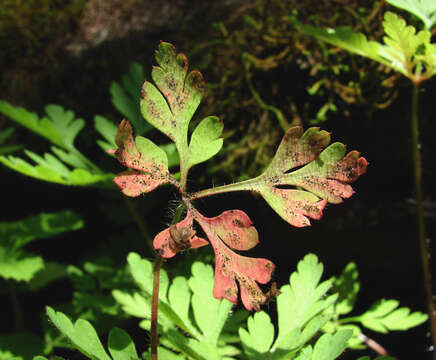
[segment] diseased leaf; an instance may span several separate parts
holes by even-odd
[[[215,298],[225,298],[231,302],[236,303],[238,296],[238,288],[235,281],[238,281],[241,294],[242,302],[247,310],[259,310],[261,304],[264,304],[267,299],[266,295],[262,292],[257,283],[265,284],[270,281],[275,267],[271,261],[261,258],[250,258],[238,255],[232,251],[226,246],[218,233],[221,231],[220,226],[216,232],[216,226],[212,218],[207,218],[196,212],[196,220],[200,225],[210,241],[215,253],[215,279],[213,293]]]
[[[175,256],[179,251],[208,245],[209,243],[205,240],[196,236],[192,227],[193,219],[189,210],[185,218],[185,219],[175,225],[174,226],[172,232],[170,227],[156,235],[153,242],[154,248],[158,251],[159,255],[165,258],[169,258]]]
[[[124,120],[120,124],[115,140],[118,147],[115,152],[115,156],[122,165],[140,171],[128,171],[121,173],[114,178],[115,183],[121,188],[124,194],[134,197],[153,190],[158,186],[173,181],[168,169],[168,161],[166,153],[160,148],[148,139],[139,136],[134,140],[130,123]]]
[[[258,234],[250,219],[245,212],[238,210],[228,210],[217,216],[212,218],[203,218],[213,229],[217,237],[230,247],[236,250],[250,250],[258,244]]]
[[[76,348],[86,356],[92,359],[101,360],[111,360],[111,359],[104,349],[93,326],[88,321],[81,319],[79,319],[73,324],[69,318],[62,313],[54,311],[51,307],[47,307],[47,314],[52,322],[58,329],[62,333],[69,338]]]
[[[173,227],[165,229],[156,236],[153,243],[160,256],[167,258],[172,257],[179,251],[202,246],[208,244],[207,240],[197,237],[192,226],[194,218],[206,234],[214,250],[216,259],[215,270],[215,283],[213,291],[214,298],[225,298],[233,303],[237,303],[238,295],[237,279],[241,290],[241,295],[244,306],[249,310],[254,309],[258,310],[261,304],[265,303],[267,297],[261,290],[256,282],[264,284],[270,281],[275,265],[267,259],[257,259],[240,256],[229,249],[226,244],[236,249],[247,250],[255,246],[258,242],[258,235],[249,218],[245,213],[239,210],[227,211],[214,218],[205,218],[193,208],[187,212],[185,219]]]
[[[367,311],[361,315],[356,320],[360,321],[362,325],[374,331],[386,333],[390,330],[405,330],[423,323],[427,320],[428,316],[418,311],[411,313],[409,308],[403,307],[398,309],[399,303],[397,300],[390,300],[382,299]]]
[[[188,61],[182,53],[177,54],[176,49],[169,43],[161,42],[156,53],[156,61],[160,65],[152,69],[152,77],[156,86],[146,81],[142,89],[141,112],[145,119],[151,124],[169,137],[176,145],[180,158],[182,184],[185,184],[189,168],[200,160],[204,161],[198,153],[197,134],[194,138],[192,158],[190,161],[190,153],[188,147],[188,129],[189,123],[201,100],[205,85],[201,73],[195,70],[188,73]],[[213,117],[208,119],[199,130],[208,130],[212,133],[207,135],[214,140],[218,137],[217,133],[219,129]],[[201,154],[210,156],[213,152],[218,151],[219,139],[207,148],[207,153]]]
[[[264,173],[256,178],[226,186],[222,191],[236,191],[245,190],[258,192],[279,215],[293,226],[301,227],[310,225],[309,218],[320,219],[324,208],[328,202],[333,203],[340,203],[345,198],[349,198],[354,192],[349,183],[355,181],[361,174],[365,173],[368,162],[356,151],[352,151],[346,154],[345,146],[338,142],[326,147],[330,141],[330,134],[315,127],[305,131],[299,126],[290,128],[283,138],[274,158]],[[304,190],[289,189],[289,186],[296,186]],[[304,166],[292,172],[291,170],[300,166]],[[215,188],[213,192],[218,193],[219,188]],[[193,198],[198,196],[194,193]]]
[[[190,167],[194,165],[205,161],[214,156],[221,148],[223,144],[223,139],[220,138],[223,128],[222,122],[216,116],[209,116],[202,120],[192,133],[189,146],[189,161],[187,167]]]

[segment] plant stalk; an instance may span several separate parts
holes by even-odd
[[[421,152],[419,140],[419,126],[418,115],[419,105],[418,100],[419,84],[414,82],[412,93],[411,126],[412,135],[413,155],[414,176],[415,184],[415,194],[417,209],[417,217],[422,268],[423,269],[424,281],[430,326],[433,346],[436,346],[436,327],[435,306],[433,298],[432,279],[430,264],[430,254],[428,250],[424,217],[423,196],[422,176],[421,157]],[[436,360],[436,350],[433,353],[433,358]]]
[[[159,296],[160,274],[160,269],[162,264],[163,258],[158,254],[156,254],[156,259],[153,272],[153,287],[152,298],[151,321],[151,356],[152,360],[158,360],[158,314]],[[175,224],[180,221],[181,218],[186,205],[182,205],[178,207],[173,217],[172,224]]]
[[[7,281],[8,291],[12,307],[12,309],[14,316],[14,330],[17,332],[22,331],[24,327],[23,324],[23,319],[21,307],[18,299],[16,286],[14,282],[12,281]]]
[[[159,295],[160,273],[160,269],[162,262],[163,258],[157,254],[156,261],[154,266],[153,279],[153,286],[152,303],[151,326],[151,352],[152,360],[158,360],[158,313]]]

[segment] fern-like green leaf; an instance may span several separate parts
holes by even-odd
[[[102,345],[94,328],[88,321],[79,318],[74,324],[65,314],[58,312],[47,306],[47,314],[51,321],[58,329],[62,333],[71,341],[76,349],[89,358],[95,360],[112,360],[106,352]]]
[[[336,294],[325,297],[325,295],[332,285],[333,279],[319,283],[323,272],[323,266],[314,254],[309,254],[298,264],[297,271],[292,274],[290,278],[290,284],[286,285],[281,288],[281,294],[277,297],[278,319],[279,330],[277,338],[272,348],[292,348],[303,344],[288,343],[291,335],[295,336],[300,332],[309,321],[335,302],[337,298]],[[317,326],[323,326],[327,319],[320,318],[317,322]]]
[[[386,333],[390,330],[406,330],[421,324],[427,320],[428,316],[425,314],[418,311],[411,313],[410,309],[405,307],[398,308],[399,304],[398,300],[391,300],[382,299],[359,317],[353,318],[362,323],[362,325],[374,331]]]

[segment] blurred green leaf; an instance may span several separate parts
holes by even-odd
[[[115,137],[117,133],[118,129],[117,125],[110,121],[106,118],[97,114],[94,118],[94,125],[96,130],[103,136],[104,140],[97,140],[97,143],[107,154],[107,150],[112,150],[117,148],[117,145],[115,143]]]
[[[356,298],[358,293],[360,289],[360,284],[358,280],[358,275],[359,275],[356,264],[354,262],[350,262],[345,268],[341,274],[334,282],[333,287],[333,291],[339,294],[337,302],[335,304],[335,313],[340,315],[349,313],[353,309]]]
[[[44,264],[43,259],[39,256],[27,253],[21,249],[28,243],[37,239],[48,238],[67,231],[77,230],[83,227],[83,220],[71,211],[64,211],[56,213],[44,213],[14,222],[0,222],[0,276],[9,279],[13,279],[19,281],[29,281],[39,272],[44,268]],[[53,279],[52,275],[44,276],[40,277],[33,285],[38,286],[50,281],[49,278]],[[29,284],[29,287],[33,286]]]
[[[42,353],[44,348],[44,344],[42,339],[34,334],[28,333],[13,333],[8,335],[0,335],[0,360],[30,360],[35,354]]]
[[[15,130],[13,127],[9,127],[4,130],[0,131],[0,151],[0,155],[8,154],[19,150],[22,148],[22,145],[11,145],[5,146],[7,145],[1,145],[3,143],[12,135]]]
[[[135,130],[138,135],[142,135],[152,128],[142,117],[140,109],[140,104],[141,88],[145,79],[143,67],[137,63],[131,63],[127,74],[122,77],[122,84],[115,82],[112,83],[110,89],[113,104],[122,115],[133,124]]]
[[[436,23],[436,2],[433,0],[387,0],[388,3],[394,6],[409,12],[413,14],[419,18],[424,23],[425,29],[430,30]]]
[[[139,360],[136,350],[135,346],[130,337],[125,331],[116,327],[111,330],[109,334],[108,345],[109,351],[113,359],[114,360]]]

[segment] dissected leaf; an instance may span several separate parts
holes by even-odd
[[[178,251],[206,245],[207,241],[196,236],[192,226],[194,218],[206,234],[214,250],[216,259],[215,270],[215,284],[213,290],[214,297],[219,299],[224,298],[236,304],[238,297],[237,281],[241,290],[241,295],[244,306],[249,310],[256,309],[267,300],[267,296],[262,292],[257,283],[265,284],[270,281],[274,268],[274,264],[266,259],[243,257],[230,250],[226,245],[239,250],[249,250],[258,243],[258,235],[249,218],[245,213],[239,210],[233,210],[227,211],[218,216],[211,218],[205,217],[193,209],[188,211],[185,219],[173,227],[173,232],[171,227],[164,230],[156,236],[153,243],[155,248],[161,256],[166,258],[173,257]]]
[[[326,30],[308,25],[304,25],[293,19],[292,20],[299,28],[309,35],[333,45],[338,46],[348,51],[373,60],[392,68],[407,77],[414,79],[416,75],[415,70],[418,60],[426,67],[425,72],[420,69],[419,73],[423,76],[422,79],[428,78],[436,73],[436,46],[430,43],[431,34],[428,30],[424,30],[417,33],[414,27],[405,25],[407,24],[395,14],[390,12],[386,12],[383,24],[387,36],[383,37],[386,45],[373,41],[368,41],[364,35],[360,33],[355,33],[349,28],[328,29]],[[408,3],[417,3],[421,0],[392,0],[393,3],[397,3],[403,5],[399,7],[411,9],[414,6]],[[434,13],[434,4],[430,5],[425,4],[426,11],[432,14],[431,20],[427,18],[426,27],[429,22],[434,23],[436,20],[436,13]],[[420,11],[422,3],[413,8]]]
[[[219,222],[218,228],[216,225],[216,218],[207,218],[196,212],[196,220],[200,225],[210,241],[215,253],[215,279],[213,293],[215,298],[225,298],[233,303],[237,302],[238,288],[235,281],[238,281],[241,294],[242,302],[247,310],[259,310],[260,305],[264,303],[268,299],[256,283],[264,284],[270,281],[275,266],[271,261],[261,258],[251,258],[238,255],[229,249],[224,243],[219,234],[223,228]],[[234,233],[234,228],[230,230]],[[230,234],[229,238],[233,238]]]
[[[330,141],[330,134],[315,127],[303,131],[302,127],[291,127],[283,138],[273,159],[264,173],[256,178],[228,186],[231,191],[246,190],[260,193],[267,202],[281,217],[292,225],[299,227],[310,225],[309,218],[317,219],[321,218],[323,210],[327,203],[340,203],[345,198],[349,198],[354,192],[349,183],[355,181],[361,174],[365,173],[368,162],[356,151],[352,151],[346,154],[345,145],[337,142],[326,147]],[[289,186],[296,186],[304,190],[289,189]],[[301,166],[302,167],[292,172],[289,171]],[[215,193],[220,188],[214,188]]]
[[[426,29],[429,30],[436,24],[436,3],[432,0],[387,0],[388,3],[399,8],[407,11],[413,14],[423,21]]]
[[[332,295],[325,297],[326,293],[332,285],[332,279],[319,283],[323,272],[323,266],[314,254],[308,254],[298,264],[297,271],[291,274],[290,279],[290,285],[281,286],[281,294],[277,297],[278,323],[279,328],[277,338],[272,349],[281,348],[291,348],[302,344],[289,343],[289,339],[299,334],[307,323],[313,318],[335,302],[338,295]],[[321,318],[315,324],[320,327],[325,324],[326,320]]]
[[[339,27],[335,29],[330,28],[326,29],[319,28],[309,25],[305,25],[294,19],[291,19],[299,28],[309,35],[333,45],[338,46],[350,52],[361,56],[366,57],[386,65],[390,63],[380,55],[381,50],[380,49],[382,45],[376,41],[368,40],[364,34],[360,33],[354,33],[352,29],[348,27]]]
[[[215,154],[221,146],[221,140],[217,139],[222,131],[221,126],[214,117],[206,118],[201,124],[191,142],[192,146],[188,150],[188,129],[189,123],[201,100],[205,85],[201,72],[194,70],[188,73],[188,61],[182,53],[177,54],[176,49],[169,43],[161,42],[156,53],[156,60],[159,66],[153,68],[152,77],[156,86],[146,81],[142,89],[141,112],[145,119],[151,124],[169,137],[176,145],[180,158],[182,184],[186,182],[187,173],[192,165],[205,160]],[[212,142],[206,145],[197,136],[206,135]]]
[[[246,353],[250,359],[257,359],[261,358],[261,354],[268,352],[274,340],[274,327],[269,316],[265,312],[261,311],[256,313],[247,320],[247,331],[243,328],[239,328],[239,334]]]
[[[191,302],[195,321],[202,333],[206,342],[213,345],[216,345],[219,336],[223,328],[225,322],[233,305],[225,299],[219,300],[213,297],[212,296],[213,282],[214,274],[211,266],[196,261],[191,267],[192,275],[188,282],[193,293]]]
[[[408,64],[414,64],[414,57],[419,47],[430,42],[431,35],[429,31],[423,30],[416,33],[416,29],[412,26],[407,26],[406,22],[395,14],[390,12],[385,12],[383,25],[386,36],[384,37],[384,41],[387,46],[386,50],[391,56],[391,58],[401,63],[404,67],[411,66]]]
[[[39,157],[35,154],[29,151],[25,152],[34,160],[38,159],[38,164],[36,165],[31,164],[18,157],[10,156],[0,156],[0,162],[9,168],[22,174],[41,180],[65,185],[86,186],[101,183],[113,179],[114,175],[110,173],[94,172],[88,169],[76,168],[72,170],[69,169],[51,154],[45,154],[45,158]]]
[[[151,191],[161,184],[168,183],[173,181],[168,169],[168,160],[165,152],[151,141],[138,135],[134,141],[130,123],[124,120],[119,125],[115,141],[118,147],[115,153],[116,158],[125,166],[140,171],[127,171],[117,175],[114,179],[115,183],[122,189],[123,193],[129,196],[136,196]]]
[[[104,349],[93,326],[88,321],[81,319],[79,319],[73,324],[69,318],[62,313],[54,311],[51,307],[47,307],[47,314],[52,322],[58,329],[62,333],[69,338],[76,348],[86,356],[92,359],[101,360],[111,360],[111,359]]]
[[[390,330],[406,330],[421,324],[427,320],[428,316],[418,311],[411,313],[409,308],[403,307],[398,309],[399,303],[397,300],[389,300],[383,299],[373,305],[370,309],[361,315],[356,320],[360,321],[362,325],[372,330],[384,333],[386,333]]]

